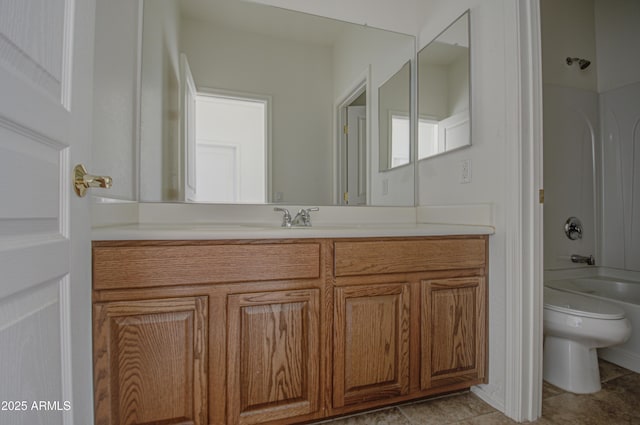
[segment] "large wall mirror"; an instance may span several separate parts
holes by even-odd
[[[152,202],[280,203],[310,205],[414,205],[414,172],[408,171],[380,175],[378,145],[378,87],[415,56],[415,37],[240,0],[144,0],[143,9],[140,133],[140,201]],[[361,109],[357,125],[349,125],[346,109]],[[408,96],[411,81],[405,78],[392,88]],[[340,143],[359,143],[352,156]],[[350,132],[346,137],[341,130],[348,127]],[[357,128],[361,129],[360,134],[351,133]]]
[[[418,53],[418,158],[422,159],[471,145],[470,82],[470,14],[468,10]]]

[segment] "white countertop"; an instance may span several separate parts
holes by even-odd
[[[247,223],[183,223],[175,224],[150,223],[146,224],[131,224],[96,227],[92,229],[92,237],[93,241],[104,240],[211,240],[234,239],[270,239],[378,237],[442,236],[455,235],[480,235],[493,234],[495,230],[492,226],[474,225],[426,224],[401,223],[359,224],[321,224],[308,227],[283,228],[275,224]]]

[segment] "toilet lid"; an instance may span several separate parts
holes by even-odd
[[[616,305],[609,302],[573,293],[566,292],[546,287],[544,289],[544,308],[563,313],[584,317],[612,320],[624,318],[624,311]]]

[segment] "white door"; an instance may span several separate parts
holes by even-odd
[[[88,162],[90,155],[95,0],[1,0],[0,5],[0,403],[0,424],[75,424],[84,425],[93,423],[91,336],[91,290],[88,198],[79,199],[72,191],[71,171],[75,163]]]
[[[346,199],[348,205],[362,205],[366,204],[366,164],[367,160],[366,153],[366,106],[349,106],[347,109],[347,120],[348,124],[347,141],[347,191],[348,195]]]

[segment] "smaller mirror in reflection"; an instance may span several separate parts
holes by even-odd
[[[467,11],[418,53],[418,159],[422,159],[471,145],[470,118],[470,60],[469,11]]]
[[[408,62],[379,88],[379,170],[382,171],[409,164],[411,160],[410,135],[410,62]]]

